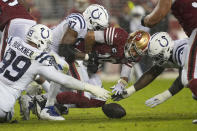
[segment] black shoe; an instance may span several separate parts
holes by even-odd
[[[43,95],[38,95],[34,97],[34,102],[33,100],[34,104],[34,107],[32,111],[32,113],[36,115],[39,120],[40,118],[40,114],[42,109],[44,109],[47,101],[47,98]]]
[[[69,111],[69,109],[66,105],[60,104],[56,104],[54,105],[57,112],[62,115],[67,115]]]

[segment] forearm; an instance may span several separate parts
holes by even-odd
[[[127,82],[128,82],[128,78],[131,72],[131,67],[129,67],[126,65],[122,64],[121,75],[120,74],[121,79],[123,79]]]
[[[159,0],[156,6],[152,12],[148,15],[145,17],[144,18],[144,25],[148,27],[151,27],[157,24],[158,23],[167,15],[171,8],[172,0]]]
[[[85,87],[85,83],[78,80],[70,76],[69,76],[57,71],[54,67],[51,67],[45,68],[44,67],[40,69],[39,73],[43,76],[48,80],[53,81],[60,84],[65,86],[65,87],[74,89],[79,90],[84,90]],[[47,71],[47,75],[46,73]]]
[[[153,67],[143,74],[141,77],[134,85],[135,90],[137,91],[144,88],[145,87],[149,84],[159,75],[164,71],[164,68],[162,67],[157,66],[153,66]]]
[[[182,84],[180,74],[174,82],[173,82],[172,86],[168,89],[169,91],[172,95],[172,96],[176,94],[183,89],[184,85]]]

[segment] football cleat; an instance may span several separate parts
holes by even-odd
[[[20,110],[20,115],[21,115],[23,120],[29,120],[30,116],[30,110],[32,109],[34,104],[33,103],[33,97],[32,97],[29,95],[23,95],[19,98]]]
[[[67,115],[69,111],[69,108],[65,105],[61,104],[57,104],[57,102],[54,106],[56,111],[59,113],[57,114],[66,115]]]
[[[65,118],[61,116],[61,115],[57,113],[54,106],[48,106],[50,107],[46,107],[41,111],[40,116],[41,119],[46,120],[58,121],[62,121],[66,119]]]
[[[40,118],[40,116],[41,110],[45,108],[45,105],[47,101],[47,98],[43,95],[38,95],[34,97],[34,102],[33,100],[34,104],[34,107],[32,112],[36,115],[39,120]]]

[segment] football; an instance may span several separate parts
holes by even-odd
[[[112,118],[117,118],[115,119],[120,118],[121,118],[125,116],[126,114],[126,112],[124,108],[120,105],[116,103],[109,103],[111,104],[106,104],[102,106],[102,110],[107,117]]]

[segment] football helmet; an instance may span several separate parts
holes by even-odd
[[[109,24],[109,16],[107,10],[102,6],[97,4],[93,4],[89,6],[83,13],[84,18],[87,24],[88,29],[91,30],[101,30],[107,28]]]
[[[154,62],[158,65],[162,65],[167,62],[171,55],[173,48],[174,43],[172,39],[171,38],[168,33],[164,32],[160,32],[153,34],[151,37],[151,39],[148,46],[148,52],[149,56],[151,56],[154,60]]]
[[[50,29],[46,26],[41,24],[37,24],[37,25],[32,26],[29,30],[26,36],[26,40],[29,41],[30,41],[36,44],[38,49],[44,51],[46,51],[49,47],[49,46],[52,42],[52,33],[51,29]]]
[[[150,38],[150,34],[147,32],[140,30],[137,31],[130,34],[126,44],[125,45],[124,51],[125,57],[131,60],[132,61],[137,61],[141,56],[145,55],[146,51],[147,51],[148,45]]]

